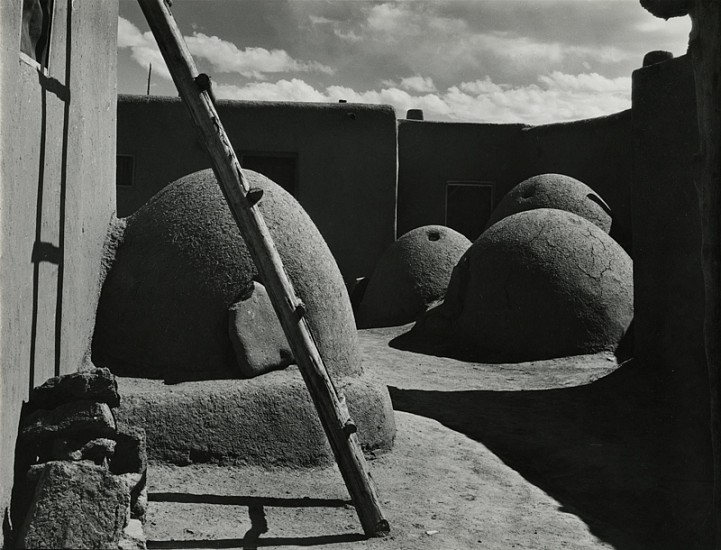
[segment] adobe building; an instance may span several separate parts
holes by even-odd
[[[328,243],[347,282],[370,275],[379,256],[399,236],[424,225],[447,225],[473,240],[482,232],[497,202],[517,183],[539,173],[554,172],[577,178],[595,190],[609,204],[620,226],[630,229],[630,195],[632,171],[632,110],[594,119],[540,126],[422,121],[410,119],[396,121],[392,107],[342,103],[336,104],[218,101],[218,109],[242,166],[265,174],[291,192],[311,216]],[[127,217],[172,180],[210,166],[179,98],[121,95],[118,99],[118,214]],[[628,234],[621,244],[630,250]]]
[[[473,240],[482,232],[496,205],[511,188],[529,177],[545,173],[558,173],[573,177],[588,185],[606,201],[622,225],[630,227],[630,196],[633,162],[631,147],[632,110],[628,110],[608,116],[571,122],[534,126],[515,124],[491,124],[400,120],[398,126],[399,173],[398,182],[398,235],[423,225],[442,224],[457,230]]]
[[[396,182],[397,166],[395,113],[391,107],[378,105],[219,101],[217,108],[241,164],[245,168],[258,171],[269,177],[295,196],[319,229],[333,253],[346,281],[370,274],[378,257],[396,239]],[[179,98],[132,96],[120,95],[118,110],[118,167],[117,196],[119,217],[131,214],[170,182],[196,171],[210,167],[210,161],[196,136],[196,132]]]
[[[652,360],[670,356],[671,348],[688,346],[703,365],[701,335],[703,303],[700,264],[700,223],[690,161],[697,145],[693,76],[688,55],[673,59],[662,52],[652,52],[633,76],[632,108],[609,116],[571,122],[537,126],[424,121],[417,112],[409,112],[409,119],[394,120],[391,107],[353,104],[319,104],[219,101],[221,117],[244,167],[263,172],[292,193],[306,209],[328,243],[347,283],[370,275],[381,254],[398,236],[425,225],[447,225],[473,240],[483,231],[494,208],[512,187],[535,174],[557,173],[576,178],[590,187],[609,205],[612,215],[611,234],[635,260],[636,352]],[[120,96],[118,100],[118,214],[127,216],[168,183],[185,174],[209,166],[179,98]]]
[[[13,483],[13,467],[16,438],[21,409],[30,389],[55,375],[75,372],[87,363],[101,280],[104,244],[115,209],[116,44],[118,8],[117,0],[94,2],[3,0],[0,4],[0,231],[0,436],[0,511],[4,517],[0,546],[5,544],[9,523],[8,507]],[[32,32],[22,28],[23,4],[36,4],[44,11]]]

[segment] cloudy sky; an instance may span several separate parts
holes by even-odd
[[[638,0],[409,0],[397,1],[333,0],[175,0],[172,10],[200,69],[213,77],[218,97],[231,99],[336,102],[340,100],[392,104],[401,118],[408,108],[423,108],[427,120],[543,123],[594,117],[630,108],[631,72],[640,66],[645,52],[662,48],[680,56],[685,53],[690,24],[688,17],[664,21],[653,17],[642,8]],[[156,46],[135,0],[121,0],[118,30],[119,92],[144,95],[149,63],[153,64],[152,95],[177,95]]]

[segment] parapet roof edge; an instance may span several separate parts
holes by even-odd
[[[357,110],[361,109],[371,111],[388,111],[392,112],[395,119],[395,110],[391,105],[383,104],[349,103],[316,102],[269,101],[251,100],[237,100],[221,99],[217,101],[217,105],[221,107],[231,107],[235,106],[242,107],[254,106],[287,108],[300,109],[312,109],[325,110],[330,108],[344,110],[350,108]],[[117,94],[118,102],[129,103],[180,103],[181,99],[177,96],[143,95],[125,94]]]
[[[579,125],[599,123],[624,118],[632,115],[632,107],[624,110],[609,114],[596,117],[581,119],[567,121],[555,122],[538,125],[526,125],[523,130],[528,131],[548,128],[553,127]]]
[[[520,122],[511,122],[507,123],[489,122],[449,121],[398,119],[399,124],[420,125],[440,125],[466,126],[470,127],[477,126],[515,128],[524,131],[529,131],[551,127],[575,125],[589,124],[623,118],[631,114],[632,108],[618,112],[591,118],[573,120],[569,121],[552,122],[546,124],[532,125]]]
[[[487,122],[459,121],[433,120],[398,119],[398,124],[404,124],[433,125],[442,126],[440,125],[453,126],[469,126],[467,127],[480,126],[507,127],[515,127],[520,129],[524,129],[530,127],[526,124],[522,123],[509,123]]]
[[[223,99],[216,102],[221,107],[249,107],[254,106],[270,108],[274,107],[288,109],[323,110],[334,109],[345,110],[350,109],[393,113],[393,117],[396,118],[396,112],[392,105],[383,104],[350,103],[270,101],[248,100],[231,100]],[[623,117],[630,115],[632,108],[610,114],[597,117],[567,121],[553,122],[545,124],[533,125],[520,122],[499,123],[495,122],[449,121],[420,120],[397,118],[398,125],[412,124],[427,125],[484,126],[514,128],[527,131],[559,126],[591,124]],[[174,96],[118,94],[118,103],[181,103],[181,98]]]

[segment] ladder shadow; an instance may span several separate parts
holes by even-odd
[[[170,502],[238,506],[247,506],[251,527],[242,538],[174,540],[147,540],[147,549],[214,549],[235,548],[247,550],[256,550],[262,547],[285,546],[296,546],[307,547],[367,540],[367,536],[359,533],[347,533],[301,537],[261,537],[269,531],[264,506],[301,508],[304,507],[323,507],[336,508],[349,506],[353,503],[347,499],[297,498],[247,496],[154,492],[147,495],[150,502]]]
[[[274,507],[339,507],[352,506],[352,501],[348,499],[298,498],[247,496],[182,493],[175,492],[150,492],[147,499],[152,502],[167,502],[222,505],[257,507],[269,506]]]
[[[236,549],[251,550],[264,547],[291,546],[309,547],[363,541],[368,539],[365,535],[349,533],[348,534],[326,535],[306,537],[276,537],[260,538],[256,540],[249,540],[247,535],[242,539],[189,540],[179,541],[172,540],[166,541],[147,540],[147,549],[154,549]]]

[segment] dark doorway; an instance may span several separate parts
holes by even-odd
[[[247,153],[240,155],[240,162],[243,168],[252,170],[261,173],[272,180],[294,196],[296,189],[297,167],[297,155],[289,153]]]
[[[446,187],[446,225],[464,235],[472,241],[476,239],[484,229],[490,217],[494,203],[494,186],[493,182],[467,181],[448,181]]]

